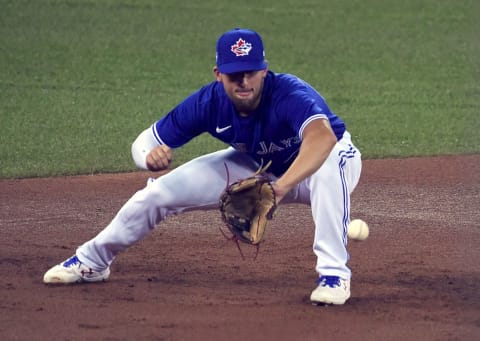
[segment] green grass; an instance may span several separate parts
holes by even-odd
[[[216,38],[224,31],[236,26],[250,27],[262,33],[271,67],[274,71],[294,73],[316,86],[336,113],[343,117],[365,158],[373,158],[472,153],[480,152],[479,116],[480,100],[480,46],[479,1],[470,0],[408,1],[380,0],[350,1],[304,0],[252,1],[232,2],[220,0],[190,1],[113,1],[0,1],[0,178],[62,175],[68,174],[128,171],[135,169],[130,154],[130,146],[137,134],[163,115],[188,94],[213,78],[211,71],[214,61]],[[175,153],[177,165],[203,153],[223,147],[221,143],[203,135]]]

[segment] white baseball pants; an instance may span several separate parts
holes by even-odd
[[[217,209],[220,195],[226,186],[226,175],[225,164],[227,164],[231,182],[250,176],[258,169],[259,165],[246,155],[231,148],[202,156],[183,164],[167,174],[148,182],[146,187],[134,194],[123,206],[111,222],[97,236],[78,247],[76,253],[79,260],[92,269],[99,271],[109,266],[117,255],[143,238],[162,221],[170,215],[193,210]],[[347,240],[347,225],[350,219],[350,194],[358,183],[361,171],[361,154],[352,144],[349,133],[345,132],[344,136],[335,146],[327,159],[320,169],[290,191],[281,203],[301,203],[311,205],[313,219],[315,226],[313,250],[317,258],[316,270],[319,274],[339,276],[347,280],[352,276],[347,264],[349,256],[346,248]]]

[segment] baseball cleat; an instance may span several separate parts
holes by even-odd
[[[319,276],[317,283],[317,288],[313,290],[311,294],[310,299],[314,304],[326,304],[343,305],[347,301],[350,296],[350,280],[341,279],[340,277],[336,276]]]
[[[102,271],[95,271],[85,265],[75,255],[64,262],[53,267],[44,274],[43,281],[47,284],[68,284],[84,282],[94,282],[105,281],[109,276],[110,272],[109,268]]]

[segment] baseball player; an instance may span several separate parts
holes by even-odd
[[[361,154],[353,144],[343,121],[331,111],[323,97],[308,83],[290,74],[274,73],[268,69],[261,37],[253,30],[236,28],[221,35],[216,44],[216,65],[213,69],[215,80],[187,97],[164,117],[142,132],[132,144],[132,158],[140,169],[159,171],[168,168],[172,160],[172,150],[185,144],[195,137],[205,132],[228,144],[228,148],[196,158],[147,183],[146,187],[134,194],[124,205],[113,219],[98,235],[77,248],[75,255],[46,272],[43,279],[45,283],[63,283],[94,282],[106,280],[110,273],[109,267],[117,255],[143,238],[169,215],[195,210],[218,209],[218,202],[227,180],[225,165],[227,165],[230,179],[240,179],[250,176],[263,164],[272,161],[267,174],[273,179],[277,203],[302,203],[310,205],[315,226],[313,251],[317,258],[316,271],[319,276],[311,296],[312,303],[344,304],[350,296],[351,271],[347,265],[349,257],[346,247],[351,193],[357,184],[361,173]]]

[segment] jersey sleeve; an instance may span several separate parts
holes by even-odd
[[[280,104],[284,111],[286,119],[291,127],[295,130],[300,138],[302,138],[304,128],[312,121],[318,119],[328,119],[329,113],[328,106],[325,105],[317,99],[313,99],[306,91],[301,90],[293,92],[286,97],[284,99]]]
[[[304,130],[307,125],[314,120],[319,119],[327,119],[329,122],[338,140],[342,137],[345,130],[345,124],[336,114],[332,112],[324,99],[316,90],[309,85],[298,80],[290,87],[294,89],[281,99],[278,106],[289,126],[297,132],[299,138],[302,139]]]
[[[208,100],[206,95],[209,90],[207,86],[199,90],[189,96],[170,111],[167,115],[155,122],[152,126],[153,134],[159,143],[167,145],[172,148],[176,148],[185,144],[195,137],[206,131],[206,120],[209,116],[209,111]]]

